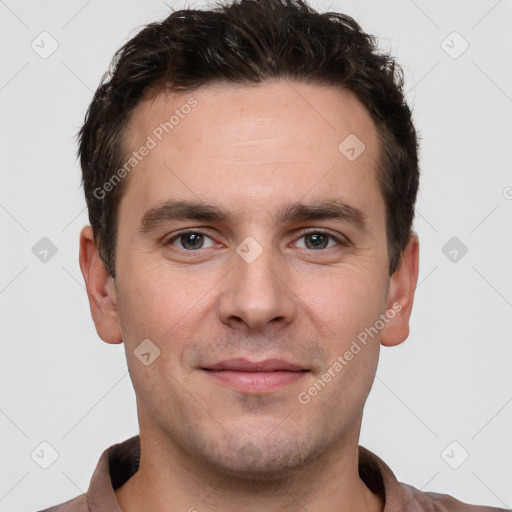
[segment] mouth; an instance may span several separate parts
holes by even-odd
[[[272,392],[294,383],[303,378],[310,370],[297,365],[282,359],[269,359],[258,362],[254,362],[241,358],[218,362],[210,366],[201,368],[208,376],[225,385],[236,390],[248,393],[267,393]]]

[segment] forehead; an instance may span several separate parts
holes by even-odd
[[[142,210],[173,197],[192,199],[237,208],[240,216],[254,215],[251,205],[263,210],[301,199],[324,197],[350,199],[361,207],[366,199],[373,199],[375,208],[382,207],[376,176],[379,154],[377,131],[368,111],[352,93],[332,87],[306,84],[301,82],[282,81],[248,86],[211,85],[189,93],[157,93],[142,100],[133,115],[125,137],[127,157],[144,146],[149,148],[130,173],[128,186],[120,205],[130,203],[130,211]]]

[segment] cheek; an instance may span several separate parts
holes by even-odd
[[[348,270],[329,280],[328,292],[324,297],[323,303],[319,308],[323,319],[330,326],[329,337],[331,341],[328,345],[330,365],[325,371],[329,373],[329,383],[318,399],[318,407],[330,412],[335,405],[340,415],[356,415],[364,403],[373,383],[378,361],[380,345],[380,334],[374,327],[385,307],[385,283],[382,276],[373,268],[368,265]]]
[[[303,282],[303,286],[298,294],[302,301],[310,311],[314,312],[320,323],[325,326],[325,335],[333,340],[341,348],[357,336],[362,330],[374,324],[385,305],[385,284],[380,282],[382,278],[371,265],[354,267],[356,266],[340,268],[320,277]]]
[[[188,380],[189,376],[180,365],[179,356],[187,346],[187,341],[197,336],[199,309],[198,299],[205,294],[188,286],[185,280],[180,280],[165,274],[162,268],[145,268],[139,266],[137,271],[125,274],[122,298],[120,312],[121,325],[125,334],[124,339],[127,360],[133,384],[139,399],[143,401],[147,409],[157,411],[160,406],[172,407],[175,415],[179,414],[179,408],[187,405],[180,402],[178,390],[182,387],[190,387]],[[146,365],[141,354],[149,351],[149,364]],[[175,395],[174,403],[162,404],[161,400],[169,401],[171,396]],[[163,390],[175,390],[172,394]],[[144,352],[139,348],[144,346]]]
[[[204,318],[204,311],[212,297],[207,293],[212,287],[213,273],[209,276],[203,273],[199,280],[192,272],[171,270],[167,264],[151,265],[144,266],[143,261],[138,264],[134,264],[123,274],[122,295],[119,306],[119,311],[122,325],[127,335],[125,340],[131,345],[135,345],[145,338],[150,338],[160,347],[165,347],[171,344],[175,349],[180,340],[185,340],[193,335]]]

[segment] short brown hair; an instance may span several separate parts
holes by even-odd
[[[109,71],[104,75],[87,112],[84,124],[79,133],[79,154],[82,170],[82,178],[89,215],[99,253],[110,275],[115,277],[115,253],[118,218],[118,206],[128,179],[122,179],[105,194],[99,194],[105,183],[109,183],[125,161],[126,150],[123,146],[123,136],[134,109],[149,90],[167,90],[177,92],[189,92],[214,82],[238,85],[249,85],[277,79],[294,79],[313,84],[334,86],[353,92],[369,111],[378,131],[381,149],[378,169],[378,179],[386,207],[386,226],[390,276],[399,267],[401,255],[410,237],[419,180],[417,136],[403,91],[403,73],[392,57],[379,51],[374,37],[363,32],[358,24],[349,16],[334,12],[318,13],[302,0],[234,0],[228,5],[219,4],[212,10],[185,9],[174,12],[163,21],[146,26],[116,53]]]

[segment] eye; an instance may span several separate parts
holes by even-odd
[[[321,231],[313,231],[313,230],[303,234],[298,240],[304,239],[305,241],[303,248],[314,250],[321,250],[334,247],[334,246],[339,245],[345,246],[349,244],[341,237],[337,237],[329,233]]]
[[[192,251],[204,248],[213,247],[213,241],[210,237],[203,233],[198,231],[185,231],[187,232],[182,232],[170,238],[166,243],[166,245],[172,245],[176,246],[176,242],[182,246],[178,248],[188,251]],[[212,243],[205,246],[205,239],[209,239]]]
[[[349,246],[349,241],[342,236],[336,236],[327,232],[316,230],[310,230],[300,236],[297,240],[298,247],[316,251],[332,248],[336,246]],[[192,230],[188,230],[179,233],[168,239],[165,245],[171,245],[188,252],[196,251],[202,249],[210,248],[215,246],[214,240],[203,232]],[[305,240],[301,247],[299,241]]]

